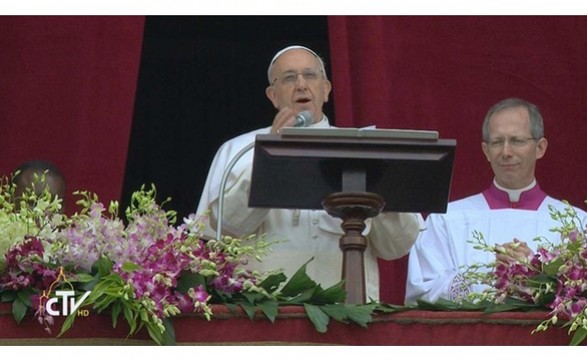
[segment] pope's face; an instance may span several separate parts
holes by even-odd
[[[482,149],[491,165],[496,181],[499,185],[509,189],[520,189],[530,184],[534,179],[536,161],[544,156],[548,143],[545,138],[533,139],[530,130],[530,120],[528,112],[523,106],[505,109],[493,115],[489,123],[489,140],[482,143]]]
[[[271,85],[267,88],[266,93],[275,108],[279,110],[285,107],[292,109],[296,114],[302,111],[307,110],[312,113],[314,122],[320,121],[322,114],[323,104],[328,101],[328,97],[331,89],[331,84],[325,77],[320,68],[318,59],[309,52],[302,49],[293,49],[284,53],[275,61],[271,75],[272,80]]]

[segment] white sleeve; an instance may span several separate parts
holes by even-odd
[[[385,260],[391,260],[399,258],[407,254],[417,238],[423,221],[420,214],[414,213],[384,212],[375,217],[371,221],[371,225],[370,230],[367,236],[368,237],[369,245],[376,256]]]
[[[253,142],[254,142],[256,134],[269,131],[267,129],[260,129],[240,136],[226,142],[220,147],[213,160],[201,195],[197,211],[197,215],[208,215],[204,220],[205,225],[204,234],[207,237],[212,238],[216,236],[218,201],[221,183],[226,171],[231,163],[241,151]],[[224,189],[225,193],[240,186],[242,188],[243,184],[237,184],[237,181],[243,180],[242,176],[247,169],[251,169],[253,158],[253,151],[249,151],[244,153],[232,167],[228,175]],[[241,195],[248,198],[248,191]],[[248,199],[243,203],[248,204]],[[223,206],[225,206],[227,194]]]
[[[223,230],[234,236],[240,237],[255,233],[265,220],[270,209],[266,208],[252,208],[248,207],[248,203],[251,181],[252,169],[248,168],[243,171],[237,179],[233,186],[225,192],[223,210]],[[212,206],[217,207],[217,198]]]
[[[434,303],[441,298],[448,299],[453,299],[456,292],[462,290],[457,276],[458,266],[453,242],[448,233],[444,216],[437,214],[430,214],[426,221],[426,229],[421,233],[409,254],[405,304],[414,305],[418,299]]]

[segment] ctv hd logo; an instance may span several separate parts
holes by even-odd
[[[48,290],[44,290],[43,293],[39,299],[39,309],[52,316],[67,316],[71,314],[77,313],[78,316],[89,316],[89,310],[79,308],[91,293],[91,291],[87,291],[76,299],[73,285],[66,279],[62,268],[60,268],[60,272],[56,280],[51,285]],[[63,284],[67,285],[70,289],[52,290],[56,287]]]

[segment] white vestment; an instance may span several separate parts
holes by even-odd
[[[248,268],[262,271],[283,270],[288,279],[305,263],[313,257],[307,268],[307,274],[325,289],[341,281],[342,271],[342,253],[339,247],[339,241],[343,233],[340,219],[332,217],[322,210],[304,210],[249,208],[248,204],[253,158],[253,151],[249,151],[234,166],[226,183],[223,210],[222,233],[240,237],[251,234],[266,235],[266,239],[280,241],[271,246],[271,252],[263,258],[261,263],[253,260]],[[364,234],[368,240],[368,246],[364,254],[367,300],[379,300],[379,278],[377,257],[387,260],[395,259],[406,255],[416,239],[423,222],[420,214],[384,212],[372,219],[367,219]],[[204,233],[210,238],[215,238],[216,223],[220,182],[224,172],[232,158],[242,149],[254,141],[257,134],[269,134],[270,126],[241,135],[223,144],[218,151],[212,163],[199,204],[197,213],[202,215],[209,211],[209,220]],[[320,122],[310,125],[314,127],[331,127],[325,115]]]
[[[561,226],[560,222],[552,220],[547,205],[552,205],[563,212],[565,204],[544,194],[544,199],[536,205],[537,210],[526,210],[511,208],[491,209],[483,194],[477,194],[464,199],[449,203],[446,214],[430,214],[426,220],[427,229],[421,233],[409,255],[405,303],[413,306],[419,298],[430,303],[441,299],[456,300],[460,298],[468,291],[479,292],[482,288],[463,289],[462,273],[465,268],[474,264],[488,264],[495,261],[495,254],[486,251],[474,249],[469,240],[473,240],[473,231],[481,233],[488,245],[510,243],[514,238],[526,242],[529,248],[536,252],[538,244],[533,240],[539,236],[544,237],[555,243],[560,243],[560,234],[549,230]],[[582,223],[587,225],[587,214],[580,209],[575,208]]]

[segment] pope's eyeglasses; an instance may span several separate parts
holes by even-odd
[[[290,86],[296,83],[300,75],[301,75],[306,82],[313,82],[318,80],[321,75],[321,71],[312,70],[308,69],[301,72],[287,71],[278,76],[271,84],[273,86],[277,82],[282,85],[286,86]]]

